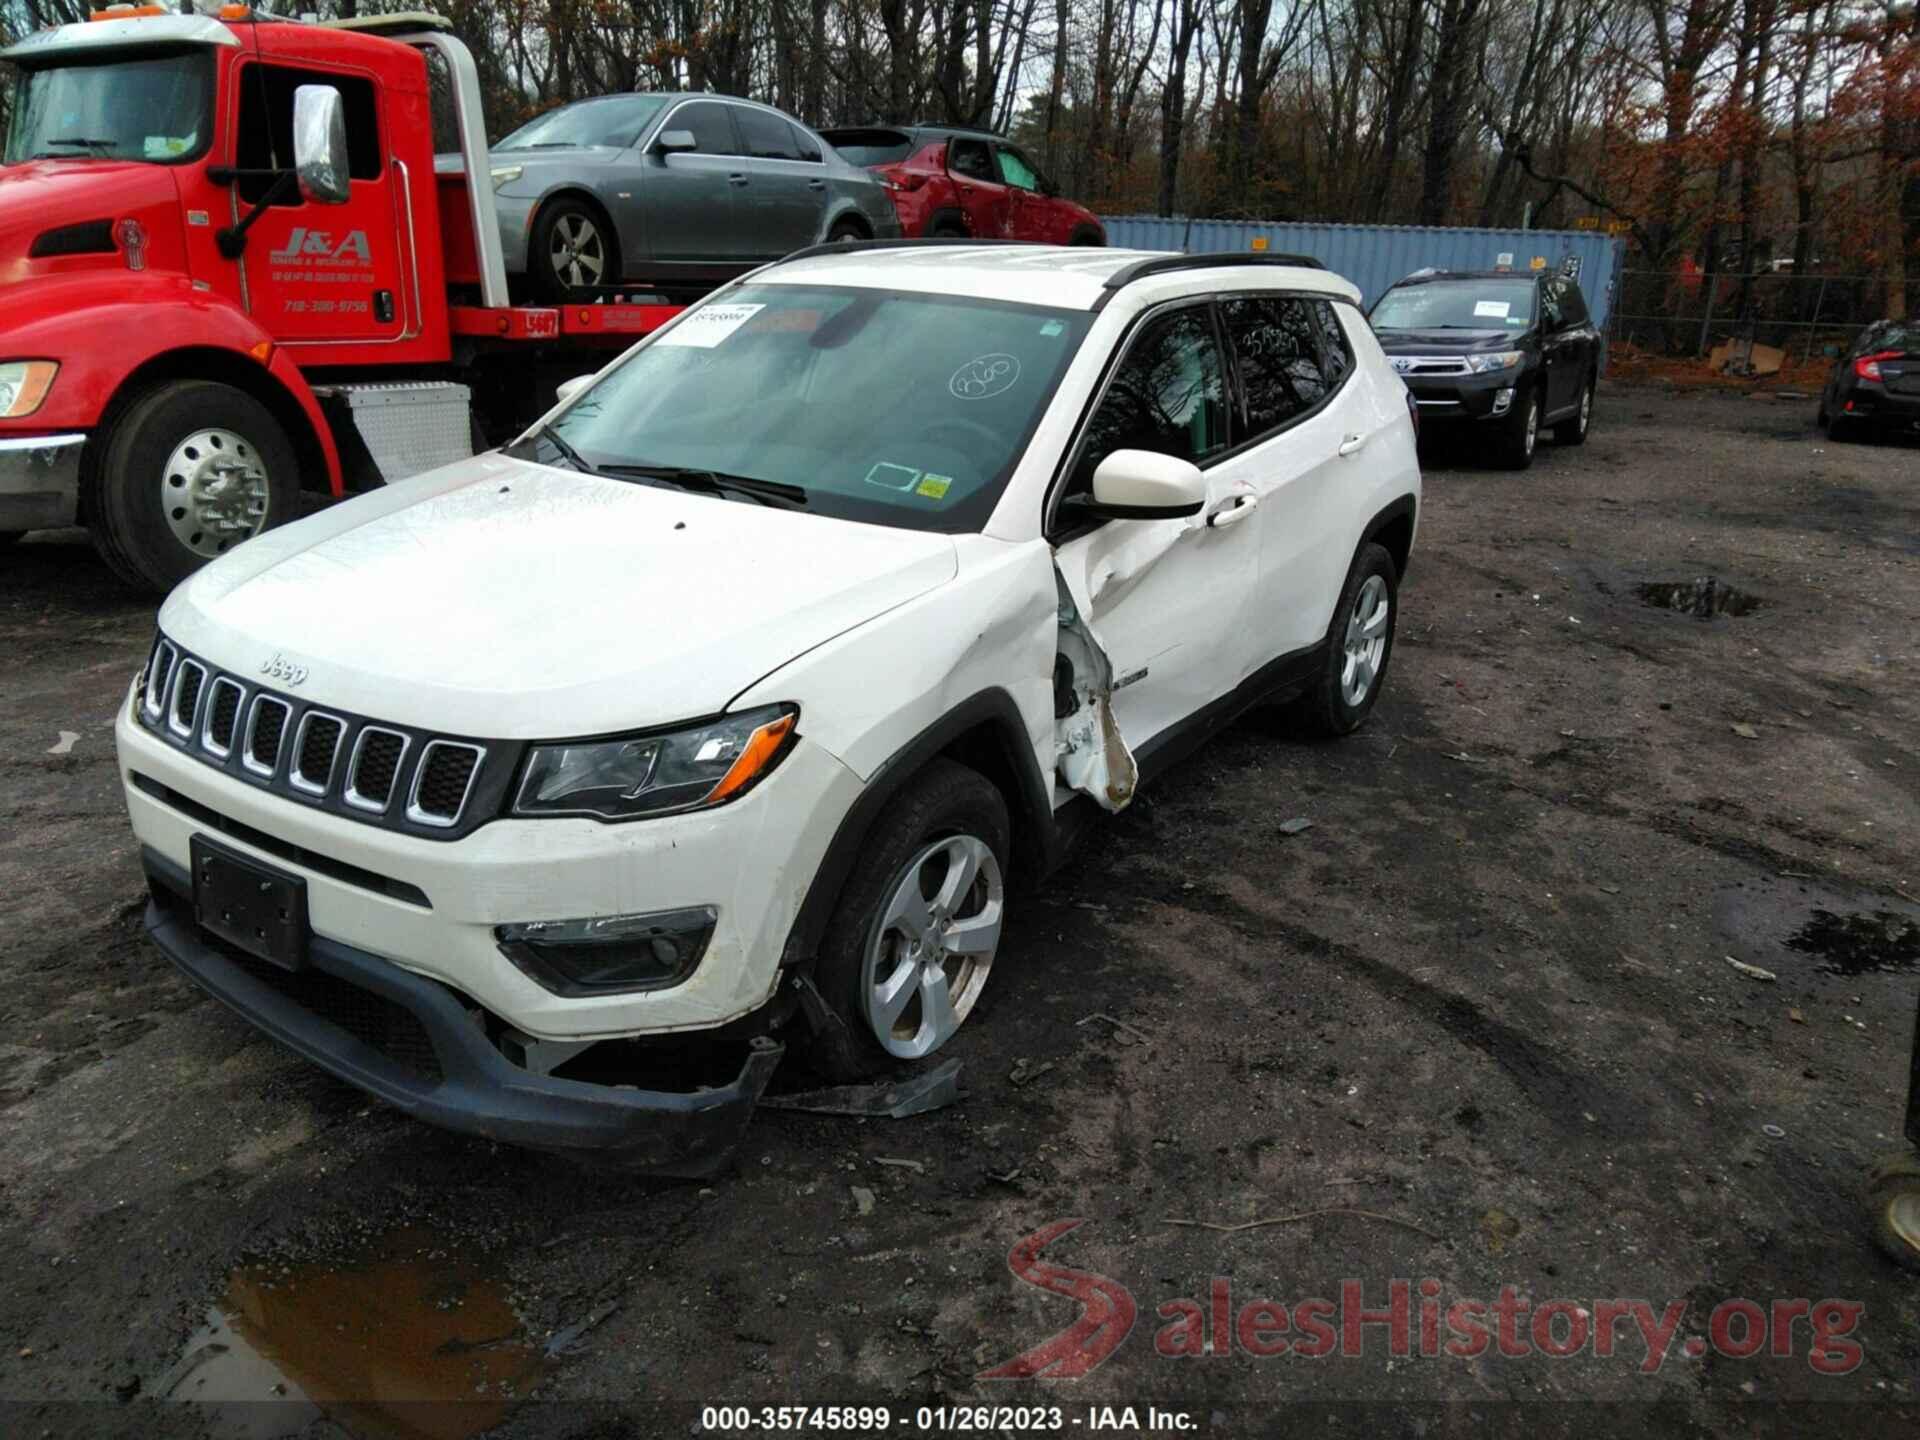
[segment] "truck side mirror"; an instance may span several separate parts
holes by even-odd
[[[300,194],[305,201],[320,204],[345,204],[350,198],[349,163],[342,96],[335,87],[322,85],[301,85],[295,90],[294,117],[294,156]]]
[[[653,149],[662,154],[668,154],[693,151],[697,149],[697,139],[691,131],[683,129],[665,130],[657,137]]]

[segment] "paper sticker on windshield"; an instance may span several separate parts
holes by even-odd
[[[753,303],[707,305],[686,314],[672,328],[661,333],[655,344],[713,349],[765,307],[761,304]]]
[[[180,137],[147,135],[143,138],[143,157],[149,160],[167,160],[186,154],[193,147],[193,137]]]
[[[974,358],[956,370],[950,380],[949,390],[957,399],[970,400],[990,398],[1005,392],[1017,382],[1021,371],[1019,360],[1011,354],[995,353]]]
[[[1507,318],[1511,308],[1509,302],[1483,300],[1476,302],[1474,312],[1475,318]]]
[[[915,489],[915,493],[929,499],[943,499],[953,484],[952,477],[927,472],[921,479]]]
[[[874,464],[865,477],[867,483],[891,490],[903,492],[911,490],[923,473],[916,468],[885,462]]]

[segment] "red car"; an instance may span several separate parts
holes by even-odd
[[[874,173],[887,189],[906,237],[999,239],[1070,245],[1105,245],[1105,231],[1097,215],[1060,195],[1058,189],[1014,142],[990,133],[934,126],[844,128],[821,132],[845,159]]]

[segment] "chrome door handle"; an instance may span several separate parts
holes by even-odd
[[[816,191],[823,191],[826,187],[826,181],[819,179],[812,179],[807,182],[809,189]]]
[[[746,176],[742,174],[735,173],[728,176],[728,184],[735,186],[744,186],[748,184],[748,180]]]
[[[1367,436],[1359,434],[1349,434],[1343,438],[1338,447],[1338,456],[1349,456],[1361,450],[1367,444]]]
[[[1222,528],[1238,523],[1247,518],[1255,509],[1258,503],[1258,495],[1247,494],[1234,497],[1236,503],[1225,505],[1209,514],[1206,522],[1209,527]]]

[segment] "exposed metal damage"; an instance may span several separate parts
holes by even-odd
[[[1110,705],[1115,679],[1107,654],[1088,623],[1063,573],[1055,566],[1058,600],[1058,635],[1055,668],[1055,756],[1057,773],[1065,785],[1090,796],[1107,811],[1119,812],[1133,799],[1138,779],[1137,764],[1120,733]]]

